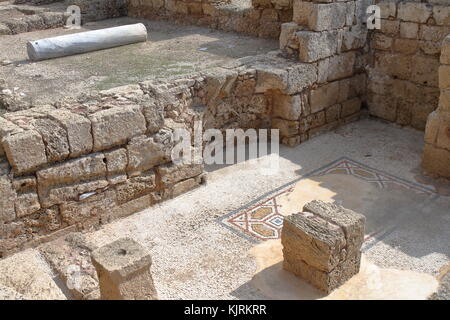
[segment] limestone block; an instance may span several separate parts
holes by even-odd
[[[82,116],[63,109],[60,109],[49,112],[49,116],[58,121],[63,127],[67,133],[68,140],[70,148],[70,157],[77,157],[83,154],[86,154],[92,151],[93,145],[93,141],[91,133],[91,122],[86,118]]]
[[[352,98],[354,99],[351,99],[342,103],[342,116],[345,117],[356,113],[360,111],[361,107],[361,99],[357,98]]]
[[[433,17],[438,25],[450,25],[450,7],[448,6],[433,6]]]
[[[192,178],[176,183],[173,187],[172,185],[171,195],[172,197],[176,197],[189,191],[197,187],[200,183],[200,179],[198,178]]]
[[[416,129],[423,131],[425,130],[427,118],[430,113],[436,109],[436,104],[422,103],[424,102],[409,103],[405,101],[399,100],[398,106],[405,104],[411,108],[411,126]],[[399,113],[400,109],[396,112]]]
[[[273,99],[273,114],[278,117],[289,120],[298,120],[300,117],[304,109],[304,104],[308,102],[304,100],[307,98],[302,94],[292,95],[274,94]]]
[[[161,180],[162,185],[165,186],[171,185],[183,180],[197,176],[203,173],[203,164],[181,164],[177,165],[171,164],[166,164],[158,167],[157,172]]]
[[[173,144],[170,136],[168,141],[165,140],[163,135],[156,134],[149,136],[146,135],[133,138],[127,146],[128,158],[128,165],[127,170],[133,174],[150,169],[160,164],[170,161],[170,151]]]
[[[143,106],[143,113],[147,123],[147,132],[150,133],[155,133],[157,132],[163,127],[164,123],[164,107],[161,105],[154,103],[148,103]]]
[[[411,54],[415,53],[418,49],[419,47],[419,43],[417,40],[413,39],[395,39],[395,41],[393,47],[394,51],[399,52],[405,54]]]
[[[312,201],[304,206],[303,212],[288,216],[284,220],[281,239],[283,246],[284,261],[282,265],[285,269],[306,280],[318,288],[328,293],[340,286],[359,271],[360,261],[360,248],[363,242],[365,217],[352,211],[337,205],[320,201]]]
[[[0,274],[0,284],[4,286],[8,287],[30,299],[43,300],[63,300],[67,299],[53,279],[53,275],[51,270],[37,250],[29,249],[19,253],[0,261],[0,268],[2,271]]]
[[[324,111],[320,111],[307,116],[306,119],[307,125],[307,129],[313,129],[324,125],[326,121],[325,114],[325,112]],[[304,131],[305,130],[301,130],[302,134]]]
[[[60,212],[62,221],[68,225],[72,225],[79,222],[91,222],[88,220],[97,221],[107,216],[111,213],[116,203],[115,190],[109,189],[105,191],[94,195],[82,200],[74,202],[65,202],[60,205]]]
[[[84,181],[99,177],[104,177],[106,174],[105,156],[99,152],[85,156],[64,162],[65,163],[56,164],[50,167],[39,170],[37,172],[38,183],[44,185],[68,184],[69,183]]]
[[[403,38],[413,39],[417,39],[418,38],[419,24],[411,22],[401,22],[400,25],[400,36]]]
[[[136,105],[129,106],[122,106],[100,111],[89,117],[92,123],[92,131],[94,142],[94,151],[102,150],[126,143],[130,139],[135,136],[145,133],[147,129],[145,117],[141,112],[140,107]]]
[[[41,119],[37,119],[33,121],[33,127],[39,132],[42,137],[46,150],[47,157],[49,162],[61,161],[68,157],[70,152],[68,139],[67,134],[63,127],[55,121],[47,118],[43,118]]]
[[[385,53],[375,53],[375,69],[385,74],[402,79],[410,79],[411,72],[412,68],[412,57],[401,54]]]
[[[440,120],[438,134],[437,133],[436,145],[439,149],[440,148],[446,149],[450,151],[450,116],[446,116],[442,115]]]
[[[47,163],[47,157],[44,143],[41,136],[38,132],[31,130],[21,132],[8,136],[3,139],[3,146],[9,162],[16,171],[20,174],[33,171],[33,170],[42,165]]]
[[[338,45],[338,53],[341,52],[363,48],[365,46],[367,39],[367,29],[360,25],[356,25],[351,28],[347,27],[340,31],[342,38],[341,49]]]
[[[450,65],[441,65],[439,68],[439,88],[442,90],[450,90]]]
[[[389,50],[392,48],[394,39],[385,35],[381,33],[376,33],[372,35],[371,45],[373,49],[384,50]]]
[[[438,74],[439,62],[435,58],[431,58],[418,56],[414,56],[411,60],[411,75],[410,80],[416,83],[432,87],[437,87],[439,79],[438,78]]]
[[[36,212],[41,208],[39,200],[37,193],[33,192],[28,192],[18,195],[18,196],[15,202],[15,209],[17,217],[20,218],[25,216],[30,215]]]
[[[441,42],[450,32],[450,26],[442,27],[444,26],[437,26],[421,25],[419,33],[419,38],[423,40],[433,41],[437,42]]]
[[[129,179],[124,183],[120,184],[116,186],[117,202],[120,204],[122,204],[148,194],[155,190],[156,186],[156,176],[153,170],[145,172],[138,176]]]
[[[12,34],[12,33],[9,27],[2,23],[0,23],[0,35],[8,35]]]
[[[446,91],[442,90],[440,95],[439,104],[439,110],[445,112],[450,112],[450,90]]]
[[[150,255],[143,246],[129,238],[124,238],[116,241],[110,244],[99,248],[92,252],[91,258],[98,275],[101,295],[101,299],[106,300],[153,300],[158,299],[157,294],[150,271],[152,261]]]
[[[297,135],[299,132],[300,126],[298,121],[293,121],[276,118],[275,118],[273,119],[272,120],[272,129],[278,129],[280,132],[280,137],[287,137]]]
[[[124,148],[120,148],[118,149],[104,152],[104,154],[106,162],[106,167],[108,175],[116,174],[125,172],[128,162],[127,150]]]
[[[286,68],[280,68],[271,66],[261,65],[254,66],[257,72],[257,83],[255,89],[256,93],[262,93],[268,90],[275,90],[277,89],[285,93],[290,95],[298,93],[312,84],[317,80],[317,68],[312,64],[298,64]]]
[[[396,7],[396,3],[389,0],[381,1],[376,4],[376,5],[380,7],[381,11],[381,18],[386,19],[390,17],[391,17],[395,18],[397,9]]]
[[[222,68],[216,68],[207,72],[205,76],[206,80],[206,88],[208,100],[212,101],[216,99],[221,99],[229,96],[235,82],[237,80],[238,74],[236,71]]]
[[[12,289],[8,287],[1,285],[0,286],[0,301],[7,300],[28,300],[26,297]],[[0,31],[1,33],[1,28]]]
[[[59,204],[65,203],[71,201],[77,201],[88,195],[92,193],[96,194],[97,190],[102,190],[108,186],[108,182],[104,177],[99,179],[94,179],[90,181],[75,183],[68,185],[41,185],[38,190],[40,201],[43,208],[48,208],[54,205]]]
[[[338,50],[338,40],[337,42],[338,32],[336,31],[312,32],[310,31],[300,31],[295,33],[296,38],[298,39],[299,47],[299,60],[302,62],[313,62],[334,55]]]
[[[312,113],[318,112],[334,104],[338,103],[339,95],[339,82],[335,81],[324,85],[310,91],[310,104]]]
[[[395,36],[398,34],[400,27],[400,21],[398,20],[390,20],[382,19],[381,22],[381,33],[393,36]]]
[[[293,42],[295,32],[299,30],[300,27],[295,23],[293,22],[287,22],[289,23],[285,23],[281,24],[281,29],[280,33],[279,42],[280,49],[285,50],[291,45],[292,45],[292,40]]]
[[[436,174],[443,177],[450,178],[450,165],[449,167],[450,159],[450,151],[445,149],[441,149],[427,143],[424,149],[422,161],[422,167],[429,173]]]
[[[16,197],[16,192],[13,187],[9,178],[5,175],[0,175],[0,224],[7,222],[13,221],[16,217],[15,213],[14,204]]]
[[[340,29],[346,25],[347,20],[347,15],[351,7],[345,3],[340,3],[320,4],[309,2],[305,2],[298,0],[294,0],[293,10],[293,21],[300,25],[305,26],[314,31],[320,31]],[[354,14],[355,8],[352,5]]]
[[[432,12],[432,6],[424,3],[407,2],[405,3],[400,3],[398,9],[398,18],[404,21],[408,21],[420,23],[426,23],[431,16]]]
[[[397,110],[397,105],[396,100],[389,97],[376,94],[368,94],[368,100],[369,114],[376,117],[393,122],[395,122],[396,118]]]
[[[445,38],[442,44],[442,50],[441,54],[440,59],[441,64],[445,64],[450,65],[450,36],[449,36]]]
[[[35,176],[24,176],[22,177],[17,177],[13,179],[12,184],[14,188],[17,192],[22,192],[36,191],[37,185],[37,181]]]
[[[318,83],[328,82],[352,76],[355,70],[354,66],[355,66],[356,57],[355,52],[348,52],[338,55],[319,61],[318,66]]]
[[[341,112],[341,106],[340,104],[336,104],[326,109],[325,112],[326,123],[331,123],[338,120],[340,118]]]

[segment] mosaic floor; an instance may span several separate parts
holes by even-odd
[[[399,188],[415,194],[419,195],[425,199],[435,199],[438,195],[431,189],[423,185],[407,181],[384,172],[374,169],[352,160],[344,157],[333,162],[328,165],[313,172],[304,177],[295,180],[280,188],[269,193],[250,203],[246,206],[220,218],[220,223],[239,235],[251,241],[256,242],[280,238],[281,231],[284,216],[296,212],[283,212],[283,205],[280,200],[293,192],[296,183],[304,179],[310,179],[330,175],[340,175],[351,176],[368,183],[378,189],[384,189]],[[376,234],[382,232],[381,227],[366,234],[366,240],[370,239]],[[342,202],[338,199],[334,199],[335,202]],[[340,183],[345,184],[345,180]]]

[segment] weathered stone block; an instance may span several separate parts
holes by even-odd
[[[274,129],[278,129],[280,132],[280,137],[287,137],[297,135],[299,132],[300,126],[298,121],[293,121],[276,118],[275,117],[272,121],[272,128]]]
[[[93,145],[93,141],[91,133],[91,122],[86,118],[82,116],[63,109],[59,109],[50,112],[49,115],[52,118],[58,121],[64,128],[67,133],[67,136],[70,148],[70,157],[77,157],[84,154],[91,152]]]
[[[171,164],[166,164],[158,167],[157,172],[161,180],[162,185],[165,186],[171,185],[183,180],[190,178],[195,177],[203,173],[203,165],[199,164],[184,164],[186,165],[181,164],[177,165]]]
[[[389,97],[376,94],[369,94],[368,97],[368,103],[369,111],[370,115],[393,122],[396,120],[397,108],[397,104],[396,100]]]
[[[449,36],[445,38],[442,44],[442,49],[440,59],[441,64],[445,64],[450,65],[450,36]]]
[[[439,125],[439,129],[437,135],[436,143],[436,147],[446,149],[450,151],[450,115],[445,117],[442,113]]]
[[[435,111],[431,113],[430,113],[427,119],[426,127],[425,130],[425,134],[424,138],[425,142],[434,145],[436,142],[436,140],[440,124],[440,118],[439,114]]]
[[[29,193],[24,193],[18,196],[15,202],[15,209],[17,217],[20,218],[25,216],[30,215],[36,212],[41,208],[39,200],[37,193],[33,192],[27,192]]]
[[[0,175],[0,225],[6,222],[9,222],[14,220],[16,216],[15,211],[14,205],[15,201],[17,195],[15,190],[14,190],[10,180],[6,175]],[[4,237],[1,234],[0,237]]]
[[[438,25],[450,25],[450,7],[448,6],[433,6],[433,17]]]
[[[61,161],[68,157],[70,152],[68,139],[67,134],[63,127],[55,121],[47,118],[43,118],[41,119],[37,119],[33,121],[33,127],[39,132],[42,137],[46,150],[47,157],[49,162]]]
[[[450,90],[450,65],[441,65],[439,68],[439,88],[442,90]]]
[[[153,300],[158,299],[157,294],[150,271],[152,261],[149,253],[138,243],[128,238],[124,238],[97,249],[92,253],[91,258],[98,275],[101,295],[101,299],[106,300]]]
[[[151,136],[141,136],[133,138],[127,146],[128,158],[128,165],[127,170],[133,174],[150,169],[160,164],[170,161],[170,150],[172,145],[172,141],[171,137],[168,137],[169,140],[165,140],[163,135],[156,134]]]
[[[322,86],[317,88],[310,91],[310,104],[312,113],[319,112],[325,108],[338,103],[339,97],[339,82],[335,81]]]
[[[347,52],[319,61],[318,66],[318,83],[328,82],[352,76],[355,70],[354,66],[355,66],[356,57],[355,52]]]
[[[428,4],[423,3],[409,2],[404,3],[400,3],[398,9],[398,18],[404,21],[408,21],[421,23],[425,23],[431,17],[432,11],[432,6]]]
[[[294,36],[295,32],[299,30],[300,27],[295,23],[293,22],[287,22],[289,23],[285,23],[281,24],[281,29],[280,33],[279,42],[280,49],[284,50],[291,45],[293,40],[294,40]]]
[[[300,117],[304,108],[304,104],[307,103],[305,96],[300,94],[296,95],[292,95],[274,94],[273,99],[273,114],[278,117],[289,120],[298,120]]]
[[[450,112],[450,91],[448,91],[442,90],[440,95],[439,104],[439,110],[445,112]]]
[[[413,39],[417,39],[418,35],[419,28],[419,24],[411,22],[401,22],[400,27],[400,35],[402,38]]]
[[[345,3],[340,3],[320,4],[309,2],[305,2],[298,0],[294,0],[293,7],[293,21],[300,25],[305,26],[314,31],[320,31],[340,29],[346,25],[348,12],[351,7]],[[354,5],[353,7],[353,14],[354,12]]]
[[[281,239],[283,246],[284,261],[283,265],[285,269],[306,280],[318,288],[328,293],[340,286],[359,271],[360,259],[360,248],[364,239],[364,229],[365,217],[352,211],[337,205],[320,201],[312,201],[304,206],[303,212],[288,216],[284,220]]]
[[[156,188],[156,176],[153,170],[150,170],[136,177],[130,178],[124,183],[120,184],[116,186],[117,202],[120,204],[122,204],[135,199],[141,197],[150,193]]]
[[[338,32],[336,31],[313,32],[309,31],[300,31],[295,33],[296,38],[298,39],[299,47],[299,60],[303,62],[313,62],[324,58],[329,57],[337,53],[338,47],[338,40],[337,42]]]
[[[89,180],[93,178],[102,177],[106,176],[106,171],[105,156],[100,153],[95,153],[76,159],[71,160],[66,162],[54,165],[48,168],[42,169],[37,172],[38,183],[44,185],[48,185],[65,184]]]
[[[450,165],[449,167],[450,159],[450,151],[445,149],[441,149],[427,143],[424,149],[422,161],[422,167],[429,173],[436,174],[443,177],[450,178]]]
[[[108,175],[110,175],[120,173],[124,173],[127,167],[128,161],[127,150],[124,148],[120,148],[118,149],[104,152],[104,154],[106,162],[106,167]]]
[[[142,114],[139,106],[134,105],[130,106],[117,107],[100,111],[89,117],[92,123],[92,131],[94,142],[94,151],[97,151],[109,148],[126,143],[130,139],[135,136],[145,133],[147,129],[144,115]]]
[[[103,192],[79,201],[73,202],[68,201],[60,205],[60,212],[62,221],[70,225],[81,222],[87,222],[91,219],[96,219],[98,222],[102,217],[106,217],[113,209],[116,203],[115,200],[115,191],[110,189]]]
[[[38,132],[32,130],[28,130],[16,134],[7,136],[3,140],[3,146],[9,162],[18,173],[21,174],[32,171],[42,165],[47,163],[47,157],[44,143],[41,136]]]
[[[342,103],[342,116],[345,117],[356,113],[360,111],[361,107],[361,99],[357,98],[352,98],[354,99],[351,99]]]

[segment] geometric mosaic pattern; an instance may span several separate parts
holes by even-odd
[[[280,238],[283,221],[283,216],[279,212],[277,202],[277,198],[286,193],[292,191],[294,184],[302,179],[329,174],[337,174],[350,175],[374,184],[380,188],[385,188],[391,185],[396,185],[401,186],[422,194],[426,194],[431,196],[436,195],[435,191],[423,185],[407,181],[375,169],[369,167],[344,157],[299,179],[294,180],[271,194],[265,196],[260,199],[221,218],[219,222],[223,225],[239,235],[256,242],[272,239],[276,239]]]

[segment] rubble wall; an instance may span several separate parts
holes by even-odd
[[[292,21],[292,0],[252,0],[251,6],[240,6],[231,2],[230,0],[219,1],[211,0],[129,0],[128,15],[134,17],[153,19],[166,19],[181,24],[199,25],[227,31],[232,31],[244,34],[266,38],[276,38],[279,36],[281,23]]]
[[[446,0],[408,1],[382,0],[376,0],[375,3],[381,7],[381,30],[370,31],[369,42],[372,55],[372,59],[368,73],[368,107],[371,115],[402,125],[410,126],[423,131],[428,115],[437,108],[440,92],[438,85],[438,73],[440,52],[443,39],[450,33],[450,3]]]
[[[174,165],[170,154],[175,146],[174,135],[175,128],[193,129],[195,120],[202,120],[203,129],[214,128],[223,130],[231,128],[279,128],[282,142],[293,145],[305,140],[330,127],[356,118],[360,109],[355,108],[332,114],[324,110],[317,111],[309,103],[317,89],[317,66],[285,58],[279,51],[264,55],[244,58],[227,65],[203,72],[174,78],[153,80],[103,91],[88,97],[64,100],[50,105],[0,115],[0,251],[2,255],[40,242],[65,232],[98,226],[118,217],[125,216],[192,189],[204,182],[203,164]],[[361,86],[358,78],[349,78],[334,83],[343,87]],[[342,100],[352,103],[353,98],[341,96]]]

